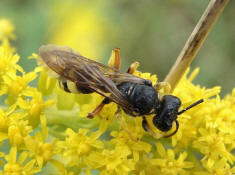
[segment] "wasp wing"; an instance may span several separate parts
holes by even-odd
[[[115,69],[104,65],[95,61],[86,58],[82,56],[78,53],[68,47],[64,47],[52,45],[47,45],[45,46],[41,46],[39,50],[39,54],[48,67],[54,71],[61,76],[81,86],[89,89],[102,95],[103,96],[108,98],[119,105],[128,110],[132,109],[132,106],[127,100],[121,93],[118,89],[116,85],[125,82],[131,82],[135,83],[144,84],[146,80],[130,74],[126,73],[122,73]],[[111,93],[111,96],[106,95],[106,93]]]

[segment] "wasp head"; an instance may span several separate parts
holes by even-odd
[[[175,96],[169,95],[164,95],[160,103],[160,105],[156,110],[156,114],[153,119],[153,124],[160,130],[164,132],[169,131],[172,127],[172,123],[177,120],[178,111],[181,105],[181,103],[180,99]]]

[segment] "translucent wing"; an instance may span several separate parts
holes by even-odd
[[[42,59],[50,69],[51,69],[61,76],[81,86],[89,89],[102,95],[103,96],[108,98],[119,105],[128,110],[132,109],[132,105],[128,103],[127,99],[125,98],[117,88],[117,85],[123,82],[131,82],[140,84],[144,84],[147,80],[132,75],[127,73],[122,73],[115,69],[104,65],[95,61],[86,58],[77,53],[73,50],[71,48],[52,45],[48,45],[44,46],[41,46],[39,50],[39,54]],[[106,93],[111,93],[111,96],[106,95]]]

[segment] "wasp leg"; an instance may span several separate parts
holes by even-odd
[[[161,90],[162,88],[165,94],[169,94],[171,91],[171,87],[169,83],[167,82],[158,82],[154,87],[157,91]]]
[[[118,70],[120,69],[121,61],[120,52],[120,48],[116,48],[114,49],[115,57],[114,67]]]
[[[126,129],[124,121],[121,116],[121,110],[119,106],[118,109],[116,113],[117,118],[119,121],[121,129],[127,133],[131,139],[132,140],[136,142],[139,140],[137,139]]]
[[[127,73],[132,74],[134,73],[139,66],[139,62],[135,62],[133,63],[132,63],[129,67],[127,71]]]
[[[112,51],[109,61],[108,65],[111,67],[113,67],[118,70],[120,69],[121,62],[120,53],[120,48],[114,48]]]
[[[163,135],[162,134],[158,134],[158,135],[153,131],[151,130],[148,123],[145,116],[144,118],[143,116],[142,125],[143,129],[147,132],[153,137],[157,139],[161,138]]]
[[[118,71],[120,68],[121,61],[120,54],[120,48],[114,48],[112,51],[109,63],[108,63],[110,67],[113,67],[117,69]],[[90,118],[91,119],[95,117],[93,116],[97,114],[103,109],[104,105],[105,105],[111,102],[108,98],[105,98],[92,112],[88,114],[87,118]],[[114,57],[114,63],[112,62],[113,60]]]
[[[176,134],[179,128],[179,123],[176,119],[175,121],[176,125],[176,128],[174,132],[168,135],[164,136],[165,138],[170,137]]]
[[[93,116],[97,114],[103,109],[104,105],[109,104],[111,101],[107,98],[105,98],[92,112],[88,114],[87,118],[90,118],[91,119],[95,117]]]

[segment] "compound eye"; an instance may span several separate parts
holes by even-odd
[[[179,105],[180,107],[181,105],[181,100],[177,97],[175,97],[175,103]]]

